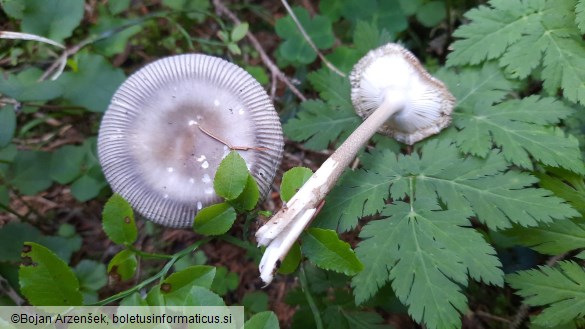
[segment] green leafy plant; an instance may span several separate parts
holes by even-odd
[[[531,239],[535,226],[546,232],[558,225],[575,225],[573,218],[582,218],[567,202],[571,197],[563,199],[553,195],[545,181],[538,186],[542,171],[555,170],[563,177],[573,177],[571,182],[581,186],[585,169],[577,140],[562,129],[562,121],[575,113],[577,107],[553,95],[561,86],[568,101],[580,102],[577,96],[579,83],[571,77],[579,72],[564,74],[572,66],[568,62],[580,56],[560,56],[549,43],[538,44],[544,47],[544,69],[521,70],[530,62],[520,55],[520,48],[525,52],[531,33],[547,40],[557,37],[584,51],[575,20],[561,20],[557,17],[575,17],[575,1],[564,2],[562,6],[548,1],[492,1],[490,5],[471,10],[467,15],[471,22],[457,30],[453,35],[463,39],[455,42],[447,60],[452,69],[442,69],[435,74],[447,84],[457,100],[452,127],[432,140],[423,142],[412,154],[400,155],[395,147],[379,139],[377,147],[360,156],[361,169],[347,173],[329,196],[314,225],[343,232],[357,228],[360,218],[375,217],[362,228],[356,254],[365,266],[352,280],[356,303],[368,303],[388,282],[413,319],[432,328],[459,327],[461,314],[467,311],[467,299],[461,289],[468,285],[469,278],[502,287],[504,283],[504,274],[495,249],[483,238],[486,234],[514,227],[516,233],[538,249],[544,248],[539,238]],[[342,140],[356,123],[349,97],[349,86],[344,78],[321,78],[331,73],[324,69],[309,76],[309,80],[323,100],[309,100],[301,104],[297,117],[287,122],[284,129],[290,139],[304,141],[307,148],[322,149],[331,142]],[[530,75],[534,81],[543,80],[544,91],[518,97],[517,93],[526,93],[528,86],[518,80]],[[361,31],[376,29],[362,25],[360,35],[356,27],[354,44],[363,39]],[[454,66],[465,64],[475,64],[499,58],[498,65],[488,62],[479,67]],[[532,29],[525,19],[533,19],[538,26]],[[559,69],[559,59],[565,61],[567,70]],[[551,29],[566,25],[567,33]],[[516,63],[509,60],[517,50]],[[583,248],[578,242],[572,248]],[[541,56],[537,50],[530,55]]]
[[[327,149],[338,146],[362,122],[352,107],[349,74],[354,64],[367,52],[389,42],[400,42],[415,53],[432,74],[444,82],[457,100],[450,127],[438,135],[407,148],[384,136],[375,136],[327,198],[312,223],[281,261],[277,276],[297,277],[287,282],[285,302],[296,310],[286,328],[384,328],[413,321],[427,328],[459,328],[464,316],[488,328],[523,322],[523,309],[531,307],[530,327],[577,327],[584,323],[585,247],[584,113],[585,0],[494,0],[486,1],[396,0],[324,0],[289,10],[249,2],[229,6],[246,20],[233,19],[214,1],[163,0],[146,5],[126,0],[85,3],[71,0],[0,0],[0,17],[12,34],[0,34],[0,66],[0,208],[9,222],[0,227],[0,288],[35,305],[245,305],[247,328],[278,328],[281,314],[270,311],[281,292],[256,290],[250,276],[216,260],[209,251],[228,243],[242,252],[237,258],[241,268],[259,260],[262,252],[250,241],[257,217],[268,217],[282,201],[283,207],[307,180]],[[161,230],[137,217],[122,196],[110,195],[95,152],[97,123],[119,83],[137,67],[158,57],[187,52],[221,55],[239,63],[270,89],[280,111],[288,141],[285,166],[302,165],[286,172],[262,211],[258,188],[239,152],[228,153],[214,177],[214,189],[223,201],[199,210],[189,240],[160,241]],[[70,218],[68,207],[94,210],[103,204],[102,227],[109,247],[104,262],[84,245],[92,229]],[[42,211],[35,209],[38,196],[49,207]],[[288,81],[293,93],[282,89],[278,81]],[[2,297],[0,303],[14,304],[16,300]],[[72,200],[59,208],[52,204]]]

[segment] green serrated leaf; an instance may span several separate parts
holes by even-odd
[[[518,83],[507,79],[501,69],[493,63],[487,62],[480,69],[476,68],[466,68],[461,70],[459,74],[451,70],[441,69],[436,74],[437,78],[441,79],[448,87],[456,99],[456,108],[466,111],[471,111],[476,107],[485,107],[502,101],[507,96],[514,92],[518,86]]]
[[[339,239],[336,231],[317,228],[311,228],[306,231],[302,238],[302,250],[304,255],[314,264],[323,269],[330,270],[348,275],[354,275],[358,273],[363,269],[363,265],[358,259],[349,244]]]
[[[585,215],[585,183],[582,176],[564,170],[556,169],[550,169],[547,174],[538,174],[540,181],[542,187],[552,191],[557,196],[565,200],[581,213],[581,217],[568,220],[563,220],[528,228],[515,227],[505,233],[514,237],[522,244],[532,248],[544,254],[555,255],[563,254],[570,251],[578,249],[585,248],[585,220],[583,216]]]
[[[546,306],[546,308],[532,320],[533,324],[549,327],[555,326],[566,323],[576,318],[581,318],[585,317],[585,300],[583,296],[585,293],[585,271],[582,266],[571,261],[564,261],[559,263],[557,267],[542,266],[538,269],[523,271],[507,276],[508,283],[514,288],[518,290],[517,294],[523,297],[525,303],[531,306]]]
[[[548,168],[547,173],[538,173],[536,174],[540,181],[541,186],[551,191],[556,195],[565,200],[575,208],[581,215],[585,216],[585,182],[582,175],[579,175],[562,169]]]
[[[137,230],[134,218],[134,214],[132,209],[128,202],[118,194],[113,194],[105,205],[102,215],[103,220],[102,225],[105,232],[112,241],[116,243],[130,245],[137,239]]]
[[[545,125],[555,124],[572,114],[572,109],[552,98],[541,98],[537,96],[530,96],[521,100],[509,100],[494,106],[476,107],[471,111],[465,111],[454,114],[454,124],[462,130],[456,135],[456,139],[462,151],[483,157],[487,155],[494,144],[502,149],[502,154],[507,161],[520,167],[529,169],[533,169],[533,158],[545,165],[565,168],[578,173],[585,173],[585,167],[582,160],[578,142],[574,137],[568,136],[560,129],[551,128]]]
[[[14,110],[11,107],[7,106],[0,109],[0,148],[4,147],[9,144],[13,137],[16,130],[16,115]]]
[[[285,40],[280,45],[278,49],[278,53],[287,60],[295,63],[304,64],[308,64],[314,61],[317,57],[317,55],[307,42],[290,16],[286,16],[277,20],[275,26],[276,34]],[[300,23],[315,45],[320,49],[325,49],[331,47],[334,42],[334,36],[332,30],[332,24],[328,17],[319,15],[315,15],[311,18],[307,10],[301,7],[294,7],[293,11]]]
[[[308,79],[316,90],[318,91],[322,99],[327,102],[330,107],[337,108],[346,112],[351,112],[355,113],[353,110],[353,106],[351,102],[350,93],[351,88],[348,79],[342,77],[327,69],[322,69],[308,74]]]
[[[291,119],[282,127],[288,138],[297,141],[305,141],[304,146],[310,149],[317,150],[326,149],[329,143],[335,140],[344,140],[361,122],[360,118],[353,112],[341,109],[333,109],[329,107],[323,102],[319,100],[309,100],[301,103],[301,109],[298,113],[296,118]]]
[[[235,26],[231,33],[231,41],[235,42],[239,41],[245,37],[247,33],[249,28],[249,25],[246,21]]]
[[[461,39],[451,44],[454,51],[449,54],[448,65],[478,64],[484,61],[495,59],[512,77],[522,79],[542,68],[541,75],[544,89],[550,94],[555,94],[559,89],[563,89],[563,96],[573,102],[585,103],[585,49],[582,45],[581,32],[575,23],[575,1],[530,1],[513,0],[509,1],[491,1],[488,6],[481,6],[469,11],[464,15],[472,22],[462,26],[454,32],[454,36]],[[527,46],[532,50],[526,53]],[[484,47],[487,43],[491,47]]]
[[[231,151],[222,161],[219,166],[215,175],[214,182],[214,189],[218,195],[228,200],[234,200],[242,193],[247,183],[248,175],[248,171],[245,160],[235,151]]]
[[[167,306],[174,306],[189,305],[185,303],[190,298],[192,287],[199,287],[210,288],[212,284],[216,271],[215,267],[203,265],[199,265],[197,266],[192,266],[172,274],[163,281],[160,286],[160,292],[164,299]]]
[[[235,199],[228,202],[239,211],[249,211],[255,208],[260,196],[258,185],[252,175],[248,174],[247,182],[244,189],[240,195]]]
[[[526,33],[536,29],[544,8],[544,1],[526,1],[514,0],[512,1],[502,1],[490,2],[489,6],[480,6],[467,12],[465,16],[472,23],[463,25],[454,32],[454,36],[463,39],[455,41],[452,45],[454,51],[448,55],[448,65],[478,64],[484,61],[500,57],[510,45],[519,40]],[[481,47],[487,44],[491,47]]]
[[[280,329],[279,325],[278,320],[274,312],[270,311],[266,311],[253,315],[249,320],[245,322],[244,327],[246,329]]]
[[[467,310],[466,299],[461,290],[461,286],[467,285],[467,273],[475,279],[498,285],[503,285],[503,273],[494,250],[479,233],[468,227],[470,224],[467,220],[469,213],[458,209],[441,211],[435,200],[418,197],[412,205],[400,202],[386,207],[383,214],[387,219],[369,222],[359,235],[364,239],[355,251],[364,264],[364,270],[355,276],[352,282],[357,303],[363,303],[388,281],[392,281],[392,287],[400,301],[408,307],[408,312],[417,322],[424,323],[430,328],[454,328],[460,326],[460,312]]]
[[[347,74],[350,72],[354,65],[361,57],[354,47],[344,46],[339,46],[334,49],[331,53],[325,56],[331,63],[341,71]]]
[[[576,16],[575,21],[579,28],[581,32],[585,34],[585,1],[583,0],[578,0],[575,9]]]
[[[206,207],[200,210],[195,217],[193,229],[197,232],[206,235],[220,235],[226,233],[231,228],[236,218],[236,212],[228,203],[220,203]]]
[[[84,7],[84,3],[77,0],[24,0],[25,9],[22,13],[22,19],[21,30],[25,32],[44,36],[59,42],[72,35],[73,30],[79,25],[83,17]],[[67,12],[67,16],[62,14]]]
[[[304,141],[307,148],[318,150],[327,148],[328,144],[332,141],[337,140],[342,141],[361,123],[361,119],[355,114],[350,98],[350,88],[348,79],[343,78],[326,69],[322,69],[309,75],[309,79],[314,87],[319,91],[322,98],[327,101],[327,104],[319,100],[310,100],[303,102],[296,118],[289,120],[283,127],[285,134],[290,138],[296,141]]]
[[[339,232],[344,232],[355,228],[359,218],[366,216],[372,215],[381,210],[389,196],[389,184],[394,183],[374,172],[367,173],[361,172],[359,173],[347,173],[343,175],[337,187],[332,190],[326,198],[324,206],[317,216],[314,222],[314,226],[337,230]],[[400,176],[397,172],[397,178],[394,186],[405,183],[401,180]],[[369,157],[364,155],[363,161],[368,161]]]
[[[76,57],[79,69],[74,72],[64,72],[58,80],[64,88],[64,97],[73,104],[84,107],[93,112],[104,112],[107,108],[110,101],[115,91],[124,80],[125,76],[122,70],[114,67],[100,55],[83,53]]]
[[[359,59],[363,56],[369,51],[385,44],[391,41],[392,39],[389,34],[382,32],[373,24],[366,21],[358,21],[355,29],[353,37],[354,43],[358,57],[357,59]],[[353,64],[354,64],[358,61],[356,60]]]
[[[327,219],[328,227],[336,227],[342,223],[344,227],[355,227],[358,218],[353,216],[372,214],[382,210],[383,201],[388,195],[382,191],[389,189],[392,198],[399,199],[411,194],[409,186],[416,183],[416,196],[433,198],[437,194],[449,209],[470,210],[476,214],[479,220],[494,230],[511,227],[515,223],[525,226],[534,226],[540,223],[549,223],[555,220],[579,216],[578,212],[573,209],[561,199],[552,195],[549,191],[531,186],[539,181],[535,177],[513,170],[508,171],[508,165],[501,154],[492,153],[485,159],[462,156],[455,146],[435,139],[425,143],[420,156],[416,155],[398,157],[393,152],[386,150],[362,156],[364,170],[347,173],[341,184],[332,191],[333,202],[326,201],[322,213],[326,212],[328,207],[338,207],[329,211],[336,215],[335,219]],[[368,213],[361,209],[371,203]],[[349,202],[344,202],[351,195],[353,199]]]
[[[124,249],[116,254],[111,260],[108,265],[107,270],[108,274],[116,281],[124,281],[129,279],[133,277],[135,272],[136,272],[137,262],[136,254],[130,250]]]
[[[294,167],[286,172],[283,176],[280,188],[281,193],[281,197],[284,202],[289,201],[305,182],[312,176],[313,172],[309,168],[301,167]]]
[[[578,219],[557,221],[549,224],[545,224],[535,227],[525,228],[517,227],[506,232],[507,234],[512,236],[523,245],[530,247],[541,253],[551,255],[557,255],[581,248],[585,248],[585,221],[582,217]]]
[[[79,283],[73,271],[68,267],[66,263],[45,247],[39,244],[31,242],[26,242],[23,249],[22,256],[24,260],[19,270],[19,282],[22,293],[32,305],[37,306],[45,305],[52,306],[70,305],[74,306],[82,304],[82,295],[79,290]]]

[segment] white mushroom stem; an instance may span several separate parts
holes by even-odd
[[[352,162],[358,152],[385,122],[393,115],[404,107],[405,97],[403,91],[388,92],[383,102],[344,142],[323,164],[308,180],[280,211],[276,214],[263,226],[256,233],[258,244],[268,246],[259,265],[262,280],[267,284],[271,282],[278,262],[283,260],[290,248],[314,215],[319,205],[334,186],[346,167]]]

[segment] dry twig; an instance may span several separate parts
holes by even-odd
[[[297,26],[299,30],[307,42],[316,53],[318,56],[328,68],[340,76],[345,78],[345,74],[342,72],[324,57],[324,56],[319,50],[310,37],[303,27],[286,0],[280,0],[293,20]]]
[[[303,101],[307,99],[275,64],[269,57],[265,51],[256,37],[252,33],[248,31],[246,36],[252,45],[259,54],[262,61],[270,71],[273,75],[277,76],[279,80],[283,82],[297,97]],[[229,10],[221,0],[213,0],[214,7],[215,7],[217,12],[226,16],[236,25],[242,23],[233,12]]]

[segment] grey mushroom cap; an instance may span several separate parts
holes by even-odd
[[[365,119],[383,103],[385,97],[398,95],[404,99],[403,108],[396,112],[378,131],[390,136],[401,142],[411,145],[429,136],[439,132],[450,124],[455,99],[442,82],[429,74],[414,55],[399,44],[391,43],[370,51],[355,65],[350,75],[352,104],[358,115]]]
[[[114,191],[126,199],[138,213],[158,224],[177,228],[190,227],[198,211],[204,207],[221,201],[213,189],[213,180],[219,163],[231,150],[228,146],[248,147],[253,149],[238,151],[245,161],[259,188],[262,198],[267,195],[281,161],[284,143],[280,121],[271,101],[262,86],[249,74],[241,68],[220,58],[198,54],[188,54],[169,57],[158,60],[144,67],[129,77],[115,93],[101,123],[98,140],[98,156],[106,178]]]

